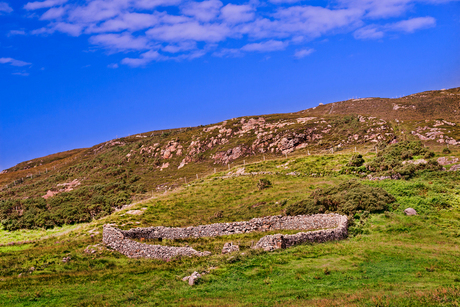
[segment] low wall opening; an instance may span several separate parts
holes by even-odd
[[[145,244],[137,242],[131,239],[179,239],[222,236],[227,235],[278,230],[298,230],[302,232],[291,235],[274,234],[262,237],[253,248],[261,248],[267,251],[288,247],[307,242],[323,242],[343,239],[347,237],[348,220],[346,216],[335,214],[318,214],[314,215],[282,216],[281,215],[256,218],[247,221],[227,223],[223,223],[186,227],[166,227],[162,226],[142,228],[135,228],[124,231],[110,225],[104,225],[103,234],[103,244],[131,258],[150,258],[167,260],[177,256],[203,256],[210,255],[210,252],[200,252],[190,247],[177,247]],[[314,231],[316,229],[324,229]]]

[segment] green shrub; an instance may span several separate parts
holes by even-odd
[[[450,154],[451,152],[451,150],[449,148],[445,147],[442,151],[443,154]]]
[[[267,179],[260,179],[257,185],[258,189],[261,190],[268,188],[272,186],[271,182]]]
[[[403,164],[403,162],[411,160],[417,156],[421,156],[425,159],[431,159],[435,154],[425,147],[420,141],[404,141],[402,142],[390,145],[378,153],[375,159],[366,165],[368,171],[378,173],[384,173],[381,175],[388,175],[390,176],[399,174],[399,176],[405,179],[409,179],[415,175],[416,171],[424,170],[433,171],[441,170],[443,168],[436,161],[430,160],[425,164],[421,163],[416,165],[409,163]]]
[[[389,204],[393,203],[397,200],[381,188],[367,186],[354,181],[348,181],[332,187],[322,188],[316,190],[311,194],[309,198],[288,206],[286,209],[286,214],[291,215],[310,214],[336,212],[342,214],[353,215],[360,210],[372,213],[385,211],[389,209]]]
[[[361,154],[354,154],[351,159],[347,165],[350,166],[359,167],[363,165],[365,161],[362,156]]]

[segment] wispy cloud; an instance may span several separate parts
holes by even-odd
[[[298,50],[294,53],[294,57],[296,57],[298,59],[303,58],[313,53],[315,50],[311,48],[306,48]]]
[[[10,13],[14,10],[9,6],[9,4],[5,2],[0,2],[0,14],[5,13]]]
[[[43,34],[49,35],[58,32],[73,36],[87,35],[91,44],[114,52],[135,52],[121,62],[132,67],[144,66],[152,61],[192,59],[211,52],[213,56],[230,57],[237,57],[249,52],[270,52],[287,49],[291,45],[298,45],[294,55],[297,58],[305,57],[310,50],[305,45],[315,39],[340,33],[348,33],[356,39],[380,39],[385,37],[388,32],[399,33],[409,33],[436,26],[436,19],[428,16],[417,16],[404,20],[400,17],[406,15],[417,2],[440,3],[455,0],[341,0],[329,1],[322,5],[315,3],[297,0],[269,0],[270,3],[253,0],[243,3],[230,3],[219,0],[83,0],[46,0],[27,3],[24,8],[30,11],[45,23],[43,27],[29,32],[36,35]],[[386,21],[390,17],[394,19],[392,23]]]
[[[24,61],[18,60],[11,58],[6,58],[2,57],[1,59],[0,57],[0,64],[10,64],[10,65],[19,67],[28,66],[32,65],[33,64]]]
[[[29,76],[30,74],[26,72],[15,72],[13,73],[12,74],[12,75],[25,76]]]
[[[357,39],[379,39],[385,36],[386,32],[395,32],[412,33],[418,30],[430,28],[436,26],[436,19],[432,17],[419,17],[413,18],[407,20],[403,20],[395,23],[390,23],[382,25],[374,25],[376,24],[366,26],[359,29],[354,32],[354,37]]]
[[[431,17],[420,17],[416,18],[412,18],[407,20],[400,21],[389,25],[390,30],[400,31],[408,33],[412,33],[416,31],[417,30],[429,28],[436,26],[436,22],[435,18]]]
[[[31,2],[27,3],[24,7],[24,9],[29,10],[35,10],[45,8],[49,8],[54,6],[63,4],[67,2],[67,0],[48,0],[44,1],[39,1]]]
[[[7,35],[9,36],[22,35],[26,35],[26,32],[23,30],[10,30]]]
[[[283,50],[287,47],[288,43],[286,41],[282,41],[270,40],[269,41],[258,43],[254,43],[248,44],[242,47],[241,50],[244,51],[250,51],[267,52]]]

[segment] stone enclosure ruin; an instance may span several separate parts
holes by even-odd
[[[180,239],[206,237],[212,237],[260,231],[287,230],[304,230],[308,232],[301,232],[291,235],[274,234],[262,237],[253,248],[261,248],[268,251],[289,247],[307,242],[323,242],[343,239],[347,237],[347,231],[348,221],[347,216],[335,214],[317,214],[313,215],[283,216],[280,215],[257,218],[247,221],[227,223],[219,223],[181,228],[177,227],[165,227],[161,226],[142,228],[136,228],[125,231],[109,225],[104,225],[103,234],[103,244],[131,258],[151,258],[165,260],[178,256],[206,256],[212,254],[208,252],[200,252],[190,247],[175,247],[140,243],[131,239]]]

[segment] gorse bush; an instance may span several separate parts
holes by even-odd
[[[347,165],[350,166],[355,167],[359,167],[363,165],[365,161],[362,156],[361,154],[355,154],[357,155],[353,155],[351,159]]]
[[[445,147],[444,149],[443,147],[442,153],[447,154],[451,153],[451,150],[449,148]]]
[[[258,189],[261,190],[268,188],[272,186],[272,183],[267,179],[260,179],[257,185]]]
[[[310,214],[336,212],[342,214],[351,215],[355,214],[358,210],[367,211],[371,213],[376,212],[382,212],[388,210],[390,205],[396,201],[394,197],[381,188],[372,187],[353,181],[348,181],[335,186],[317,189],[313,192],[309,198],[288,206],[286,210],[286,215]]]
[[[144,188],[139,185],[128,184],[121,182],[114,182],[106,184],[98,184],[93,186],[81,187],[75,190],[68,192],[63,192],[45,200],[41,197],[35,197],[27,199],[12,199],[0,201],[0,220],[3,226],[7,230],[15,230],[25,228],[29,229],[40,228],[50,228],[67,224],[86,222],[103,217],[112,213],[114,209],[130,202],[132,193],[144,192]]]
[[[388,146],[378,153],[375,159],[366,164],[367,170],[371,172],[384,173],[381,175],[397,175],[405,179],[409,179],[415,175],[416,171],[423,170],[434,171],[443,169],[436,161],[432,160],[426,161],[426,163],[412,164],[414,163],[402,163],[405,161],[413,160],[413,158],[420,158],[429,159],[433,157],[434,153],[427,148],[426,149],[420,141],[405,141],[394,144]]]

